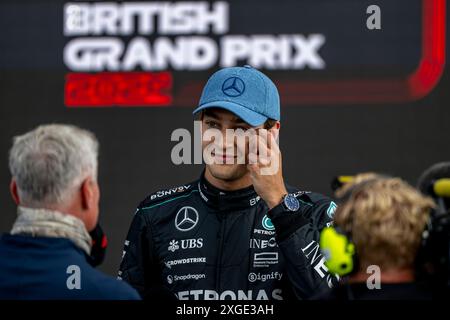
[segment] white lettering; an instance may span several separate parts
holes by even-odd
[[[114,38],[103,39],[101,38],[79,38],[70,41],[65,47],[63,55],[64,57],[64,63],[71,69],[75,71],[88,71],[119,70],[120,66],[119,58],[123,50],[123,44],[120,39]]]
[[[166,2],[144,3],[133,2],[127,3],[113,3],[109,2],[101,3],[67,3],[64,7],[64,34],[69,36],[76,35],[102,34],[113,35],[129,35],[137,31],[144,36],[157,32],[164,35],[183,34],[206,34],[210,31],[216,34],[222,34],[227,32],[229,28],[229,3],[221,1],[216,2],[211,5],[207,2],[202,2]],[[137,24],[137,30],[134,29]]]

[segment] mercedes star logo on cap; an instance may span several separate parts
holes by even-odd
[[[230,77],[223,82],[222,89],[223,93],[228,96],[232,97],[236,97],[242,95],[245,90],[245,85],[243,81],[240,78],[236,77]]]
[[[178,212],[176,216],[175,223],[175,227],[180,231],[184,231],[182,232],[188,231],[194,228],[198,222],[199,218],[199,216],[198,212],[195,208],[188,206],[186,206],[181,208]]]

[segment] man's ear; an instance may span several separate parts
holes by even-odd
[[[81,202],[81,216],[86,228],[89,232],[94,229],[98,221],[100,192],[98,184],[96,180],[92,177],[87,177],[82,183],[80,188]]]
[[[280,121],[277,121],[269,131],[271,132],[275,140],[278,141],[279,138],[279,134],[281,126]]]
[[[82,203],[81,204],[83,209],[87,210],[91,209],[94,204],[94,185],[93,181],[91,177],[88,177],[82,182],[80,190],[81,192],[81,199]]]
[[[15,180],[13,179],[11,179],[10,186],[10,192],[13,199],[16,205],[20,205],[20,200],[18,192],[17,184]]]

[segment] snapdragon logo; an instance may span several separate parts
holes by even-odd
[[[201,279],[205,279],[207,275],[203,274],[188,274],[186,275],[169,275],[167,276],[167,280],[168,284],[171,284],[178,281],[194,280],[197,281]]]
[[[179,142],[172,148],[171,155],[172,163],[176,165],[185,164],[202,164],[203,162],[209,165],[223,165],[242,164],[258,165],[261,175],[273,175],[278,172],[280,165],[280,153],[277,140],[269,130],[251,128],[247,130],[239,129],[227,129],[224,134],[219,129],[211,128],[202,131],[202,121],[194,121],[194,145],[192,142],[192,138],[191,134],[187,129],[179,128],[173,131],[171,135],[171,141]],[[230,95],[232,90],[227,87],[226,89],[230,91]],[[204,146],[202,151],[202,143]]]

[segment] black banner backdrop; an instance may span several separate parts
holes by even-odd
[[[0,7],[0,201],[2,208],[0,231],[7,232],[15,218],[15,209],[8,190],[9,178],[7,155],[13,137],[44,123],[71,123],[91,130],[97,134],[101,144],[99,180],[102,188],[101,221],[109,237],[109,248],[103,270],[115,275],[121,257],[123,242],[136,205],[148,194],[160,189],[177,186],[196,179],[203,168],[199,165],[173,165],[170,151],[176,143],[169,139],[176,128],[193,129],[191,112],[209,75],[222,66],[250,64],[268,74],[279,86],[282,105],[282,123],[281,140],[284,176],[288,183],[328,194],[331,177],[338,174],[351,174],[369,170],[398,175],[413,183],[421,172],[432,163],[450,159],[450,103],[448,70],[446,66],[446,0],[307,0],[269,1],[120,2],[50,1],[1,1]],[[381,29],[367,29],[368,7],[375,4],[380,8]]]

